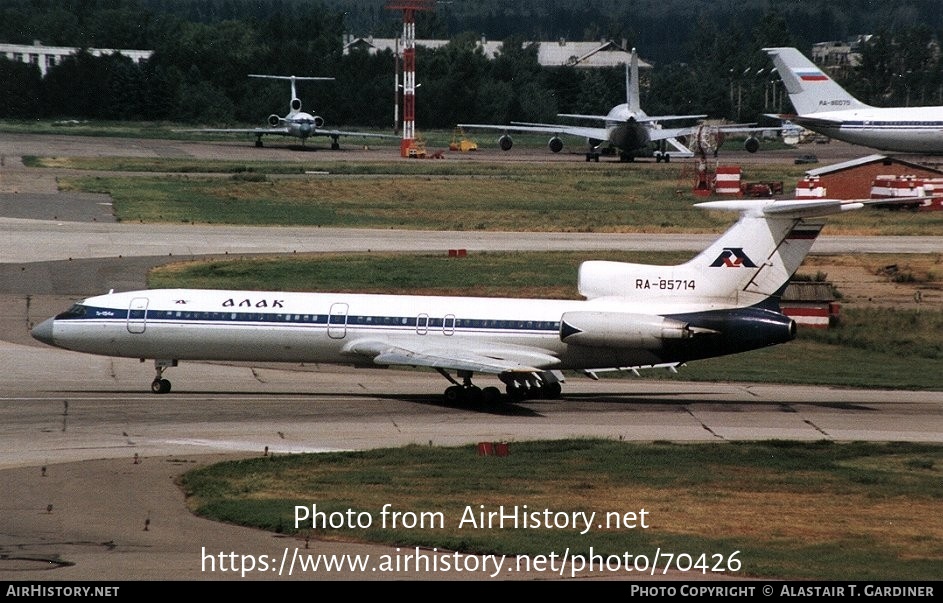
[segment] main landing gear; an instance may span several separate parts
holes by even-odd
[[[501,394],[498,388],[492,386],[481,388],[472,383],[471,378],[473,373],[470,371],[457,371],[458,376],[462,378],[461,384],[443,369],[436,369],[447,379],[454,384],[447,388],[443,395],[445,401],[450,404],[465,403],[473,403],[492,404],[498,402]]]
[[[527,399],[558,399],[562,392],[562,386],[559,377],[555,373],[548,371],[537,373],[502,373],[499,377],[506,387],[506,395],[510,401],[521,401]],[[469,371],[457,371],[457,375],[461,378],[462,382],[458,381],[442,368],[436,370],[454,384],[445,390],[443,397],[448,404],[469,403],[493,404],[501,400],[501,393],[498,388],[492,386],[481,388],[473,384],[471,380],[473,373]]]
[[[178,366],[178,361],[174,359],[156,359],[154,360],[156,374],[154,379],[151,384],[151,391],[156,394],[163,394],[168,393],[171,389],[171,382],[163,377],[163,371],[167,368]]]

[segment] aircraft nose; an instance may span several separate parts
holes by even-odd
[[[54,345],[53,336],[53,332],[54,318],[49,318],[40,323],[32,328],[31,333],[32,337],[43,343],[50,345]]]

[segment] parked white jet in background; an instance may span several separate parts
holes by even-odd
[[[270,79],[287,80],[291,82],[291,95],[288,114],[283,117],[273,113],[268,118],[268,127],[253,128],[209,129],[201,129],[196,131],[205,132],[232,133],[250,133],[256,135],[256,147],[263,147],[262,136],[267,135],[279,135],[300,138],[303,145],[307,138],[314,136],[331,137],[331,149],[339,149],[338,137],[346,136],[398,139],[396,136],[374,133],[350,131],[334,129],[323,129],[325,120],[320,116],[301,111],[302,103],[297,94],[296,81],[328,81],[336,79],[332,77],[318,77],[267,75],[250,74],[249,77]]]
[[[666,128],[660,122],[703,119],[707,115],[671,115],[649,116],[640,107],[639,77],[637,52],[633,47],[630,62],[626,67],[626,102],[615,106],[605,115],[559,114],[560,117],[600,122],[602,126],[587,126],[514,122],[509,125],[481,124],[457,124],[462,128],[478,128],[504,131],[497,141],[501,149],[508,152],[514,144],[509,132],[540,133],[552,134],[548,144],[549,149],[556,154],[565,146],[559,136],[567,135],[585,138],[587,144],[586,161],[598,161],[601,154],[618,153],[621,161],[632,161],[637,157],[655,157],[657,162],[668,162],[673,157],[694,157],[694,146],[703,146],[706,140],[722,141],[724,133],[761,131],[759,128],[748,128],[742,125],[728,127],[722,126],[690,126],[678,128]],[[758,140],[752,135],[744,146],[750,153],[755,152],[759,146]],[[694,144],[685,145],[678,138],[697,138]],[[710,150],[716,152],[716,147]]]
[[[784,84],[796,112],[796,116],[777,116],[831,138],[880,150],[908,153],[935,154],[943,153],[943,106],[877,108],[861,102],[847,92],[810,60],[795,48],[763,48],[765,52],[770,56]]]
[[[445,390],[446,400],[495,400],[501,395],[497,387],[472,385],[474,372],[496,375],[512,399],[560,396],[564,370],[575,370],[593,377],[597,371],[676,366],[689,361],[757,349],[791,340],[796,334],[796,323],[780,311],[779,298],[824,225],[820,217],[888,199],[851,202],[832,200],[736,200],[699,203],[702,208],[741,211],[741,217],[719,240],[688,262],[674,267],[591,260],[580,266],[578,288],[584,300],[567,300],[181,289],[144,290],[93,296],[32,328],[33,337],[49,345],[92,354],[155,360],[156,375],[150,388],[157,394],[171,390],[162,372],[182,360],[350,364],[367,367],[423,367],[435,369],[454,384]]]
[[[508,152],[514,144],[509,132],[540,133],[553,134],[548,144],[550,150],[556,154],[564,148],[560,135],[568,135],[585,138],[587,143],[586,159],[598,161],[600,154],[607,152],[617,152],[622,160],[631,161],[640,156],[655,156],[657,161],[668,161],[672,155],[690,157],[693,153],[676,139],[687,133],[687,129],[666,129],[658,122],[699,119],[706,115],[676,115],[648,116],[640,107],[638,60],[636,51],[633,47],[629,64],[626,68],[626,103],[616,105],[605,115],[559,114],[562,117],[602,122],[602,127],[514,122],[509,125],[481,124],[458,124],[463,128],[495,129],[504,131],[497,141],[501,149]]]

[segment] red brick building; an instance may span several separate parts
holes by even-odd
[[[926,178],[943,178],[943,171],[921,164],[894,157],[876,154],[845,162],[821,167],[806,171],[806,178],[813,180],[817,178],[817,186],[824,187],[824,192],[816,195],[834,199],[858,199],[870,197],[872,184],[878,176],[914,176]],[[797,189],[803,188],[801,181]]]

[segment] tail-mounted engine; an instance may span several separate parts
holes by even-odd
[[[502,151],[508,151],[512,148],[513,142],[510,136],[506,134],[503,135],[498,138],[498,144]]]
[[[282,118],[276,114],[271,114],[267,120],[270,127],[277,127],[280,125]]]
[[[564,343],[593,347],[637,348],[654,350],[661,349],[665,340],[675,340],[691,338],[694,333],[687,323],[662,316],[616,312],[576,311],[564,313],[561,319],[560,338]]]
[[[292,98],[290,104],[290,108],[292,112],[300,112],[302,105],[300,98]]]
[[[325,121],[322,117],[315,115],[317,116],[313,116],[313,119],[315,127],[320,128],[324,125]]]

